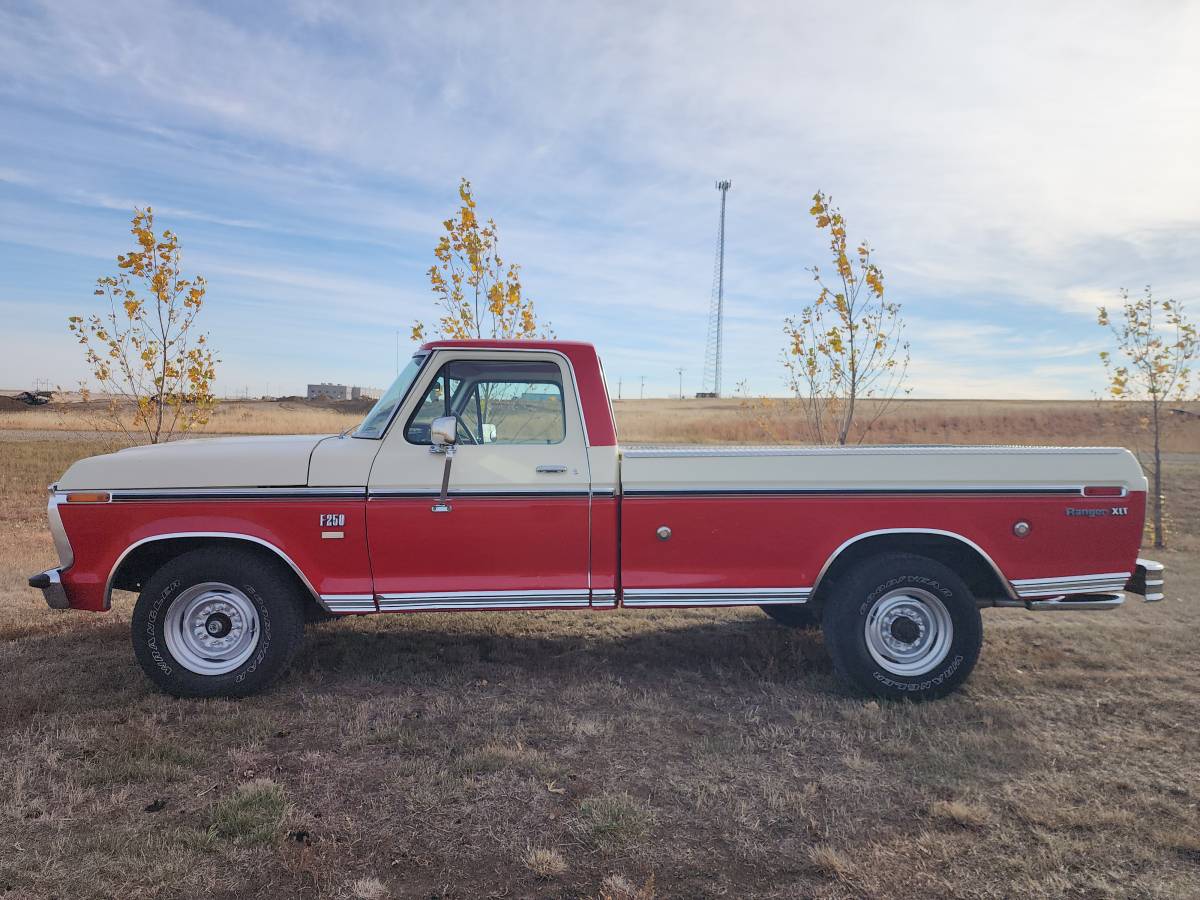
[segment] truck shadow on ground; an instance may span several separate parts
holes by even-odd
[[[632,623],[633,627],[572,627],[575,623],[555,623],[527,634],[519,622],[508,628],[444,617],[445,629],[428,624],[430,616],[422,624],[376,620],[365,626],[333,622],[311,628],[293,669],[307,673],[345,677],[400,678],[413,674],[426,684],[489,671],[532,678],[564,679],[580,675],[624,677],[637,673],[659,681],[675,672],[708,672],[725,669],[724,678],[775,681],[831,672],[831,665],[820,630],[789,629],[766,619],[693,622],[657,622],[645,619]]]

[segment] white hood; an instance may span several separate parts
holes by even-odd
[[[67,490],[214,487],[248,487],[301,486],[308,484],[309,463],[314,447],[331,435],[280,435],[187,440],[128,448],[115,453],[87,458],[74,463],[58,482],[59,488]]]

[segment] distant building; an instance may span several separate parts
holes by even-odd
[[[344,385],[325,383],[319,384],[308,384],[307,389],[307,399],[312,400],[322,399],[337,400],[346,400],[351,399],[351,387]]]
[[[381,389],[373,388],[327,383],[307,385],[307,399],[312,400],[325,399],[339,401],[345,400],[378,399],[381,395]]]

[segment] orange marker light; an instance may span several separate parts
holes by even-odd
[[[66,501],[69,503],[106,503],[110,501],[110,494],[107,492],[71,492],[66,495]]]

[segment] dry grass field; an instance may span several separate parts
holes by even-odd
[[[1077,444],[1133,446],[1146,440],[1123,403],[1086,401],[901,400],[879,422],[868,438],[871,443],[1014,443],[1051,444],[1069,441]],[[806,438],[793,400],[774,400],[764,407],[761,401],[727,398],[699,400],[622,400],[613,403],[623,442],[725,443],[803,443]],[[336,433],[356,426],[371,405],[369,401],[332,402],[328,401],[283,400],[277,401],[224,401],[218,404],[203,434]],[[105,404],[56,403],[41,407],[26,407],[11,401],[0,405],[0,432],[60,431],[81,432],[110,429],[99,412]],[[1177,404],[1183,411],[1165,449],[1189,452],[1200,451],[1200,403]]]
[[[984,654],[966,689],[946,700],[921,706],[881,704],[850,694],[834,680],[820,633],[788,631],[754,610],[418,615],[350,619],[314,626],[289,678],[265,695],[242,701],[177,701],[156,692],[134,664],[128,633],[133,596],[121,595],[108,615],[49,611],[24,578],[55,560],[44,518],[45,487],[74,459],[97,451],[104,442],[52,431],[40,411],[0,416],[0,750],[0,895],[7,897],[649,898],[654,897],[1196,897],[1200,887],[1200,440],[1185,437],[1168,458],[1175,548],[1157,555],[1168,565],[1168,599],[1098,614],[986,610]],[[1123,442],[1102,416],[1052,404],[967,405],[943,404],[935,410],[904,406],[911,441]],[[619,403],[621,423],[632,440],[750,439],[733,413]],[[324,420],[265,430],[331,430]],[[238,432],[234,418],[213,427]]]

